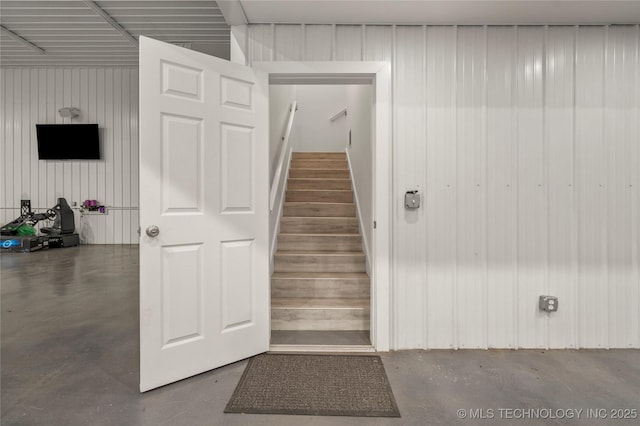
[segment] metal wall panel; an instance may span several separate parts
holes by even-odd
[[[31,198],[33,210],[41,211],[54,205],[58,197],[65,197],[67,201],[80,203],[86,199],[96,199],[105,205],[114,207],[105,215],[88,215],[81,217],[76,209],[76,226],[83,243],[100,244],[137,244],[138,210],[138,130],[137,126],[138,94],[138,70],[133,68],[2,68],[3,110],[0,122],[2,127],[2,182],[0,196],[0,222],[5,223],[19,215],[20,198]],[[67,106],[79,107],[81,115],[72,122],[98,123],[102,133],[102,161],[40,161],[37,156],[36,123],[65,123],[70,121],[59,116],[58,109]]]
[[[561,309],[549,317],[548,346],[552,348],[575,348],[577,304],[577,222],[575,218],[574,139],[574,76],[575,40],[576,30],[572,27],[549,27],[547,35],[545,65],[545,139],[547,143],[548,216],[549,254],[549,280],[547,293],[558,297],[562,302]]]
[[[301,60],[303,47],[302,38],[303,33],[301,25],[276,25],[274,29],[275,34],[274,39],[274,45],[275,43],[274,52],[275,60],[280,61],[297,61]]]
[[[335,60],[342,61],[358,61],[362,60],[363,26],[349,25],[338,25],[336,28],[335,38],[336,42],[335,47]]]
[[[490,27],[487,31],[487,121],[486,126],[487,138],[487,334],[487,347],[516,347],[517,330],[516,326],[517,300],[517,229],[516,162],[517,148],[514,143],[517,127],[515,121],[517,116],[514,104],[516,93],[516,70],[515,63],[517,48],[517,29],[512,27]]]
[[[517,348],[640,347],[640,277],[639,272],[640,210],[640,30],[638,26],[521,26],[485,27],[368,25],[364,26],[333,26],[331,58],[340,60],[386,60],[392,63],[393,93],[393,205],[392,344],[395,348]],[[414,213],[402,207],[402,193],[418,185],[424,196],[423,208]],[[559,312],[548,314],[538,311],[538,296],[545,294],[559,296]],[[268,44],[265,26],[249,26],[250,45]],[[322,39],[314,40],[314,25],[304,25],[307,48],[317,42],[326,48],[327,28],[319,29]],[[292,56],[291,40],[275,41],[275,57]],[[289,33],[299,32],[288,25],[281,28]],[[254,53],[252,60],[266,59]]]
[[[456,104],[457,108],[456,131],[456,159],[457,163],[456,210],[452,220],[456,220],[457,300],[457,320],[458,348],[486,347],[487,247],[487,233],[486,176],[487,172],[486,141],[486,32],[484,27],[459,27],[457,37],[457,61]]]
[[[608,234],[608,316],[609,328],[607,333],[609,337],[608,347],[637,347],[640,343],[638,339],[638,321],[639,315],[637,302],[639,295],[638,254],[638,218],[640,214],[638,207],[638,161],[640,134],[638,134],[637,91],[640,70],[636,69],[638,46],[638,34],[627,27],[610,27],[607,33],[606,55],[605,59],[604,114],[605,165],[607,176]]]
[[[365,61],[392,61],[393,28],[390,26],[374,26],[371,25],[363,27],[365,28],[363,55]]]
[[[333,37],[334,33],[332,25],[311,25],[305,27],[305,47],[303,51],[304,56],[304,60],[311,61],[329,61],[332,59],[333,45]]]
[[[547,287],[548,249],[547,236],[547,185],[545,176],[546,144],[543,130],[544,126],[543,71],[544,27],[520,27],[517,34],[516,83],[517,130],[516,135],[517,163],[516,167],[518,204],[517,218],[518,252],[518,300],[517,305],[518,347],[544,347],[544,328],[548,315],[538,310],[538,295],[544,294]]]
[[[427,84],[425,104],[426,110],[426,180],[423,193],[425,206],[429,206],[426,216],[426,236],[425,241],[428,261],[427,276],[427,300],[424,308],[427,324],[427,338],[426,347],[451,348],[457,347],[457,293],[456,222],[450,219],[455,217],[457,209],[456,189],[457,185],[456,128],[456,74],[457,54],[457,31],[456,27],[428,27],[427,31],[426,84]]]
[[[408,348],[425,346],[426,321],[421,316],[426,313],[424,307],[426,300],[426,258],[424,238],[418,236],[425,235],[425,209],[406,210],[403,203],[405,191],[417,189],[422,192],[424,185],[424,164],[414,161],[415,158],[425,159],[425,144],[397,144],[394,153],[394,169],[402,168],[403,172],[396,182],[397,196],[392,198],[400,201],[394,205],[394,215],[397,220],[394,225],[394,247],[399,248],[392,262],[397,281],[393,289],[393,296],[396,303],[404,308],[408,315],[395,316],[393,341],[395,346]],[[425,140],[425,87],[424,68],[425,42],[424,29],[418,26],[399,26],[395,28],[394,46],[395,66],[394,93],[403,103],[397,103],[394,112],[394,140]]]
[[[602,27],[583,27],[578,29],[576,51],[576,92],[575,97],[576,129],[575,142],[578,225],[578,254],[579,290],[577,303],[579,327],[578,347],[608,347],[608,302],[609,275],[608,270],[608,230],[607,181],[606,165],[611,151],[605,147],[604,132],[604,98],[605,76],[604,72],[606,49],[607,28]]]
[[[250,38],[249,43],[249,55],[253,61],[273,61],[274,59],[273,53],[274,33],[274,25],[262,24],[260,25],[252,25],[251,30],[253,37]]]
[[[640,25],[635,27],[636,33],[635,42],[636,40],[636,70],[635,74],[636,78],[635,84],[637,93],[635,109],[636,109],[636,140],[640,139]],[[636,314],[638,317],[638,321],[637,325],[638,329],[638,334],[636,342],[632,345],[636,347],[640,345],[640,315],[636,310]],[[640,172],[637,176],[635,187],[640,189]],[[640,222],[638,225],[638,237],[635,241],[640,242]],[[635,306],[640,306],[640,287],[638,290],[638,302]],[[636,261],[636,270],[640,270],[640,261]],[[640,164],[640,150],[638,150],[638,164]],[[640,213],[636,217],[637,221],[640,221]],[[638,259],[639,255],[635,257]],[[639,278],[638,282],[640,282]]]

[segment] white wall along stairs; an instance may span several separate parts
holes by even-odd
[[[323,152],[293,152],[283,212],[281,220],[272,278],[272,296],[271,331],[368,331],[370,314],[370,284],[366,269],[361,237],[347,161],[345,153]]]

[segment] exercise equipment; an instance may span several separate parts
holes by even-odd
[[[44,213],[32,213],[34,212],[23,213],[22,215],[11,222],[5,225],[0,228],[0,234],[4,236],[14,236],[19,235],[20,228],[26,225],[34,227],[39,221],[44,220],[50,220],[55,218],[56,214],[54,210],[49,209]]]
[[[73,211],[64,198],[58,198],[57,204],[43,213],[35,213],[30,210],[30,205],[23,200],[21,208],[21,216],[0,228],[0,251],[17,251],[28,252],[46,248],[66,247],[77,246],[79,242],[79,237],[75,230],[75,221]],[[38,222],[45,220],[53,220],[53,225],[39,229],[43,235],[36,236],[32,235],[20,235],[28,232],[28,228],[35,226]]]

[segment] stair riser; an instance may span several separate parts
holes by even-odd
[[[292,160],[310,160],[308,159],[315,160],[322,160],[326,159],[335,160],[346,160],[346,154],[343,152],[292,152]]]
[[[291,190],[302,189],[338,190],[352,190],[351,181],[346,179],[341,180],[323,179],[289,179],[287,185],[287,189]]]
[[[293,297],[294,298],[366,298],[370,297],[370,285],[368,279],[310,279],[304,278],[292,279],[276,279],[272,279],[271,294],[273,298]]]
[[[356,217],[356,211],[355,204],[343,203],[327,204],[329,203],[305,203],[307,204],[286,205],[284,207],[283,216],[308,217]]]
[[[365,272],[365,262],[364,255],[359,254],[349,255],[298,255],[294,254],[280,255],[276,254],[275,259],[274,272]]]
[[[314,191],[292,190],[287,190],[285,201],[290,202],[314,202],[337,203],[353,203],[353,195],[351,191]]]
[[[342,178],[346,179],[350,178],[349,171],[347,170],[332,170],[310,169],[299,169],[291,168],[289,172],[289,177],[292,178]]]
[[[291,160],[291,168],[316,169],[329,169],[344,170],[348,170],[348,164],[346,160]]]
[[[345,236],[323,235],[298,235],[280,234],[278,237],[278,250],[289,251],[362,251],[362,241],[360,235]]]
[[[368,309],[272,309],[271,320],[271,330],[278,330],[369,330],[369,320],[370,314]]]
[[[308,217],[304,218],[288,217],[283,217],[281,221],[280,232],[284,234],[359,234],[359,229],[357,221],[350,218],[322,218]]]

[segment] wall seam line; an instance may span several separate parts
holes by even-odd
[[[514,130],[515,154],[515,164],[516,168],[514,189],[516,194],[516,218],[515,222],[516,254],[516,265],[515,300],[515,313],[514,344],[515,348],[520,348],[520,254],[520,219],[519,215],[520,205],[520,193],[519,164],[520,147],[519,144],[519,121],[520,117],[519,108],[519,80],[518,69],[519,57],[518,53],[519,43],[519,28],[516,24],[514,27],[515,34],[514,77],[515,89],[513,93],[514,100],[512,105],[515,110]]]
[[[576,135],[577,125],[577,82],[578,70],[577,72],[578,57],[579,26],[574,26],[573,85],[573,173],[574,177],[573,182],[574,203],[573,207],[576,225],[575,226],[576,235],[575,244],[576,273],[575,286],[575,293],[574,328],[576,348],[580,349],[582,345],[581,338],[581,331],[579,325],[579,321],[582,309],[581,305],[582,297],[579,288],[581,272],[580,263],[580,241],[581,215],[578,207],[580,203],[579,182],[578,183],[579,173],[576,171],[579,166]]]
[[[458,187],[458,160],[457,156],[458,134],[458,128],[457,124],[458,116],[457,98],[458,92],[458,52],[459,30],[456,24],[454,28],[455,43],[454,50],[454,86],[453,90],[454,120],[454,154],[454,178],[455,182],[454,187],[457,192]],[[455,257],[454,268],[454,279],[452,288],[453,296],[453,304],[452,327],[453,337],[452,341],[454,349],[459,349],[459,329],[457,317],[459,311],[458,302],[458,245],[457,241],[458,237],[457,214],[455,216],[453,239]],[[458,202],[455,196],[453,198],[454,211],[457,211]]]
[[[551,248],[550,227],[551,221],[550,216],[550,195],[551,189],[549,159],[548,106],[547,91],[546,91],[548,75],[548,62],[547,58],[548,48],[548,25],[544,25],[544,35],[542,53],[542,103],[543,113],[542,117],[543,141],[543,173],[546,207],[545,205],[546,223],[545,229],[546,243],[545,276],[545,294],[550,295],[550,258]],[[544,343],[546,349],[550,348],[550,316],[548,313],[545,318]]]
[[[397,83],[396,79],[397,73],[397,32],[396,25],[392,25],[391,53],[392,67],[392,99],[391,103],[392,113],[392,156],[390,163],[393,165],[395,158],[393,147],[397,138],[397,127],[396,123],[397,115],[395,99],[397,88]],[[394,349],[398,347],[398,338],[399,334],[398,325],[395,309],[391,316],[391,326],[394,332],[392,337],[393,347]],[[395,218],[397,210],[392,202],[391,211],[393,226],[392,247],[395,247],[397,243],[397,222]],[[391,292],[391,306],[394,306],[398,298],[398,288],[394,285]],[[392,257],[393,272],[398,271],[397,264],[396,250],[393,250]],[[394,200],[393,194],[395,193],[394,187],[396,183],[392,177],[392,187],[391,189],[392,195],[391,199]]]
[[[609,25],[604,27],[604,43],[602,67],[602,132],[603,170],[603,183],[602,190],[605,196],[604,221],[605,225],[604,229],[606,234],[604,239],[605,261],[607,324],[607,332],[606,347],[608,350],[611,346],[611,327],[612,323],[611,319],[612,315],[611,308],[611,297],[610,290],[611,286],[610,277],[611,250],[610,243],[610,236],[611,232],[609,224],[610,214],[611,192],[609,186],[609,178],[610,156],[609,150],[606,149],[605,144],[607,128],[607,106],[608,102],[607,83],[608,68],[607,63],[609,52]]]
[[[423,183],[424,201],[426,201],[426,178],[428,163],[428,137],[427,108],[426,109],[427,98],[427,25],[422,25],[422,69],[423,73],[421,98],[422,96],[422,103],[421,107],[423,128],[422,129],[422,135],[424,142],[423,147],[423,164],[425,165],[422,169],[422,175],[421,179]],[[422,336],[423,341],[421,347],[428,348],[429,344],[428,309],[429,291],[428,268],[429,263],[428,248],[428,236],[427,232],[428,214],[428,209],[423,209],[423,231],[424,239],[422,243],[422,250],[424,254],[424,263],[421,272],[423,291],[423,295],[421,303],[423,304],[422,315],[422,325],[423,329]]]

